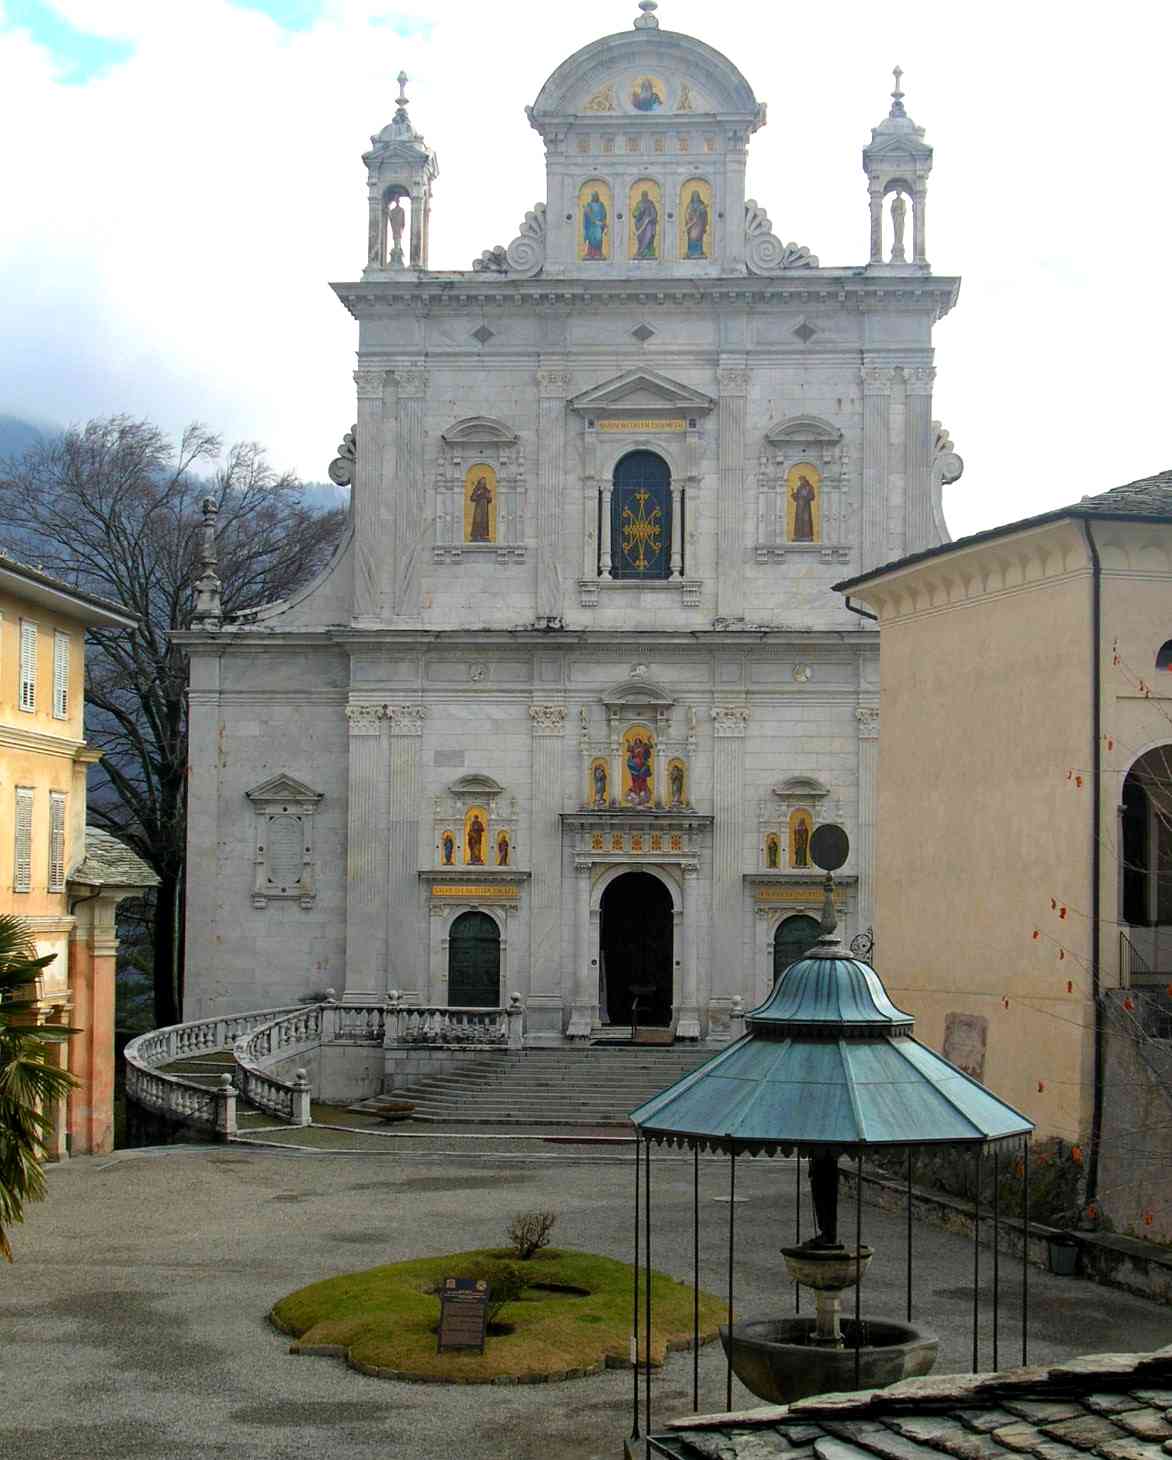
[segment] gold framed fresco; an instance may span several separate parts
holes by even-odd
[[[635,77],[628,98],[629,104],[634,111],[644,113],[661,112],[666,109],[667,88],[661,78],[649,75]]]
[[[771,833],[765,838],[765,865],[768,870],[780,870],[780,840],[777,834]]]
[[[798,462],[786,473],[786,517],[788,542],[821,542],[821,475],[816,467],[806,462]]]
[[[611,245],[613,210],[613,196],[611,188],[603,179],[588,179],[579,187],[577,212],[578,228],[577,257],[579,261],[609,261],[611,257]]]
[[[494,843],[495,853],[495,861],[497,866],[509,866],[511,861],[511,839],[507,830],[502,829],[497,832]]]
[[[808,810],[798,808],[790,814],[788,826],[790,867],[795,868],[810,868],[809,846],[813,828],[813,818]]]
[[[604,807],[609,804],[610,788],[610,764],[604,757],[595,757],[591,764],[587,789],[587,804],[597,807]]]
[[[667,782],[667,796],[666,803],[672,808],[686,807],[689,803],[688,798],[687,769],[685,761],[677,756],[668,761],[666,770]]]
[[[715,215],[712,184],[701,178],[691,178],[680,186],[678,214],[678,254],[681,259],[706,260],[714,257]]]
[[[662,190],[658,182],[651,178],[641,178],[631,185],[628,196],[628,258],[635,260],[655,261],[662,257],[661,235],[664,216]]]
[[[497,474],[493,467],[486,463],[478,463],[470,466],[465,475],[464,486],[464,542],[468,544],[482,543],[491,544],[497,542]]]
[[[648,725],[638,723],[629,727],[624,733],[622,743],[622,800],[625,805],[642,808],[654,805],[655,787],[654,769],[655,755],[655,734]]]
[[[470,806],[465,814],[463,843],[464,853],[464,864],[469,865],[487,865],[489,840],[489,818],[484,806]]]

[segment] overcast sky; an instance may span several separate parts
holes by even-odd
[[[412,118],[439,154],[431,249],[433,268],[467,268],[484,247],[507,242],[545,187],[542,145],[522,114],[551,70],[582,43],[631,26],[636,0],[419,0],[405,10],[372,0],[0,0],[0,105],[4,190],[0,211],[0,411],[57,424],[122,411],[176,430],[192,419],[266,444],[276,463],[318,480],[354,415],[351,376],[357,329],[326,284],[358,278],[366,255],[366,188],[360,154],[394,112],[395,73],[407,69]],[[1042,510],[1172,465],[1167,384],[1169,212],[1167,78],[1172,22],[1165,4],[936,3],[796,5],[764,0],[718,5],[661,0],[661,24],[696,35],[729,55],[769,107],[769,124],[751,142],[748,186],[783,237],[809,246],[827,266],[866,262],[869,218],[859,152],[887,110],[891,65],[903,66],[908,110],[936,150],[928,207],[928,253],[937,272],[963,276],[959,307],[937,327],[936,411],[967,463],[945,504],[954,536]]]

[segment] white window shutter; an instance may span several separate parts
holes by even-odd
[[[64,792],[50,792],[50,833],[48,887],[49,892],[59,892],[65,889],[65,845],[66,823],[66,797]]]
[[[32,788],[15,787],[15,847],[13,881],[13,892],[29,892],[31,888],[31,854],[33,799],[34,795]]]
[[[27,711],[36,711],[37,649],[37,623],[21,620],[20,665],[20,709]]]
[[[70,635],[57,631],[54,635],[54,672],[53,695],[53,714],[55,718],[62,719],[68,718],[69,708]]]

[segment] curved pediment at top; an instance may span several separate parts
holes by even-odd
[[[482,773],[469,773],[453,781],[447,788],[449,793],[454,796],[492,797],[501,794],[505,788],[492,777]]]
[[[825,443],[829,445],[838,444],[842,439],[842,432],[830,422],[812,415],[801,415],[781,419],[766,431],[766,441],[771,444],[780,444],[793,441]]]
[[[514,444],[518,440],[516,433],[504,423],[496,419],[485,416],[474,416],[457,422],[442,433],[442,439],[449,445],[465,443],[474,444]]]
[[[602,692],[601,699],[605,705],[644,706],[669,706],[675,703],[675,698],[667,689],[653,681],[642,677],[632,677],[619,682]]]
[[[774,785],[772,789],[774,795],[780,799],[790,799],[797,798],[814,801],[824,798],[830,794],[829,788],[813,776],[794,776]]]

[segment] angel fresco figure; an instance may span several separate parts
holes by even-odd
[[[707,258],[705,243],[706,234],[709,226],[709,211],[698,189],[693,191],[685,213],[685,228],[688,258]]]
[[[591,195],[590,201],[583,207],[583,237],[585,245],[585,258],[591,260],[600,260],[604,258],[605,237],[608,226],[607,206],[601,201],[599,193],[596,189]]]
[[[652,771],[652,748],[648,741],[641,736],[635,736],[629,744],[627,754],[627,767],[630,777],[629,801],[636,806],[646,806],[650,804],[651,796],[649,783]]]
[[[662,107],[663,103],[650,77],[642,77],[636,89],[632,92],[631,103],[636,110],[643,112],[653,111]]]
[[[486,477],[481,474],[470,494],[470,500],[474,506],[470,526],[469,541],[475,543],[486,543],[491,542],[489,509],[493,499]]]
[[[608,777],[606,767],[601,763],[596,763],[593,768],[594,801],[596,805],[605,806],[607,802]]]
[[[805,474],[799,476],[797,485],[791,489],[791,498],[795,504],[793,528],[793,540],[797,542],[814,542],[813,506],[817,492]]]
[[[645,188],[634,210],[633,219],[636,235],[636,250],[635,257],[639,259],[653,259],[657,258],[656,239],[658,223],[658,209]]]
[[[469,863],[477,865],[484,865],[484,849],[485,827],[478,814],[474,814],[468,827],[467,836],[467,841],[469,856]]]

